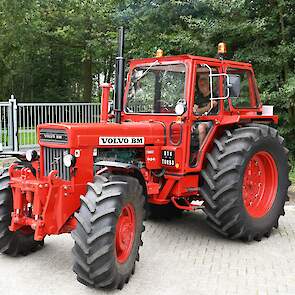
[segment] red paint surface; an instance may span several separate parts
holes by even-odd
[[[130,255],[134,241],[135,236],[136,222],[135,211],[133,205],[129,203],[124,206],[118,220],[116,227],[115,241],[116,249],[117,260],[119,263],[123,263],[127,261]]]
[[[264,216],[268,213],[272,206],[275,199],[278,187],[278,173],[276,165],[274,160],[271,154],[267,152],[263,151],[264,152],[259,152],[253,155],[248,164],[244,172],[243,189],[242,191],[244,204],[248,214],[255,218],[260,218]]]

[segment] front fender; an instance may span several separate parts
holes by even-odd
[[[147,188],[145,178],[140,168],[137,166],[133,164],[123,162],[107,161],[99,161],[94,163],[95,166],[106,167],[111,173],[113,172],[122,174],[126,174],[134,177],[138,179],[143,188],[144,193],[147,197]]]

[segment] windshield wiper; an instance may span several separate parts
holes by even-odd
[[[132,78],[132,82],[135,83],[142,79],[149,71],[154,65],[159,64],[159,61],[157,60],[149,66],[143,73],[142,75],[134,80]]]

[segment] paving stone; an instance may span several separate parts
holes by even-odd
[[[206,225],[204,213],[186,214],[182,218],[170,221],[146,221],[146,230],[143,237],[144,245],[141,249],[141,260],[136,267],[136,273],[122,291],[112,293],[90,289],[77,283],[74,274],[71,269],[72,265],[71,250],[73,243],[70,235],[53,236],[45,239],[46,246],[43,250],[26,257],[12,258],[0,254],[0,294],[11,295],[27,294],[34,295],[69,295],[108,294],[133,295],[137,294],[154,295],[252,295],[295,295],[295,206],[290,205],[286,207],[286,215],[280,219],[280,226],[278,230],[274,229],[270,238],[265,238],[260,242],[247,243],[227,240],[218,235]]]

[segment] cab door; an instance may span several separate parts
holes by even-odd
[[[203,64],[201,63],[196,63],[194,67],[194,84],[193,99],[194,103],[192,111],[192,119],[190,126],[190,134],[189,167],[193,168],[197,168],[201,152],[205,146],[209,135],[213,129],[215,123],[214,120],[223,108],[222,91],[223,75],[221,69],[221,65],[210,63]]]

